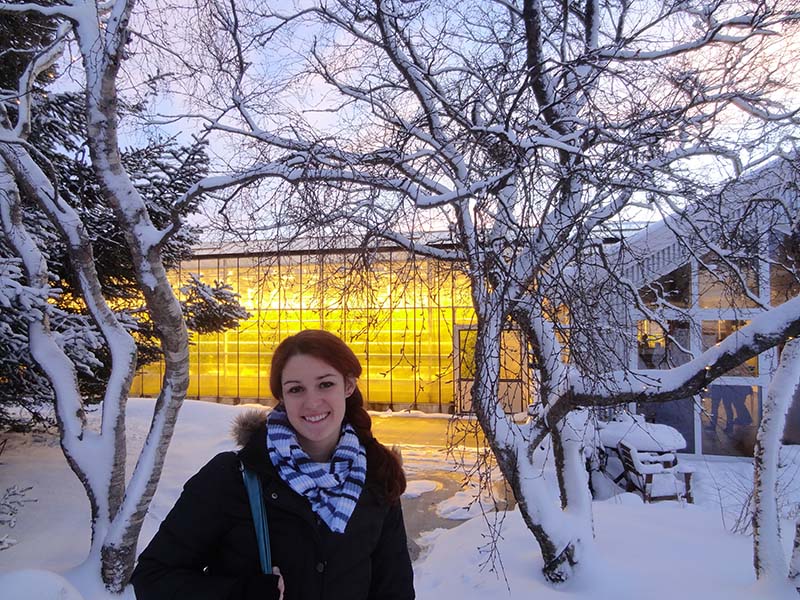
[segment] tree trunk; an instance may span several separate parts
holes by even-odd
[[[772,379],[764,403],[754,451],[754,508],[753,513],[754,565],[757,579],[786,578],[789,569],[780,538],[780,518],[777,500],[777,474],[782,437],[785,426],[786,413],[800,381],[800,340],[794,339],[787,342],[782,354],[779,366]]]
[[[160,249],[164,234],[153,225],[144,201],[122,165],[119,148],[116,80],[129,34],[127,27],[134,0],[121,0],[113,6],[114,15],[105,29],[97,29],[98,16],[77,20],[75,27],[86,74],[86,97],[87,135],[92,164],[105,200],[117,216],[131,254],[137,278],[150,316],[161,341],[165,366],[165,374],[148,436],[123,499],[116,503],[109,529],[102,542],[100,553],[102,578],[109,590],[119,592],[127,583],[135,561],[137,539],[146,513],[160,477],[167,448],[172,435],[177,414],[188,388],[189,372],[188,334],[179,302],[175,296],[163,265]],[[114,439],[115,452],[125,452],[124,428]],[[86,7],[96,11],[97,6],[91,3]]]
[[[549,582],[556,584],[564,583],[573,577],[579,563],[580,555],[579,548],[580,540],[571,538],[564,514],[556,507],[552,506],[552,501],[540,472],[536,472],[525,456],[520,461],[515,461],[512,475],[513,479],[509,479],[511,487],[520,509],[524,521],[539,545],[543,560],[542,573]],[[504,475],[508,480],[508,476],[498,456],[498,462]]]
[[[792,554],[790,565],[789,576],[790,581],[794,584],[796,588],[800,591],[800,520],[799,518],[795,525],[795,533]]]
[[[536,540],[541,550],[544,564],[542,570],[546,579],[553,583],[564,583],[572,577],[579,560],[578,540],[573,539],[566,517],[558,507],[554,506],[544,478],[534,468],[528,456],[528,448],[521,430],[506,416],[498,399],[500,359],[500,345],[504,312],[493,297],[480,301],[476,298],[478,319],[475,358],[476,373],[472,390],[473,407],[503,476],[509,483],[524,521]]]

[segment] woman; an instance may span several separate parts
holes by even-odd
[[[356,382],[362,371],[358,359],[341,339],[325,331],[307,330],[284,340],[273,354],[269,388],[279,404],[270,414],[256,410],[238,419],[233,429],[243,450],[219,454],[191,478],[150,544],[141,554],[131,580],[139,600],[165,599],[352,600],[413,600],[413,579],[400,501],[406,482],[398,457],[376,440]],[[271,552],[276,575],[261,575],[253,520],[240,469],[241,464],[258,474],[261,482],[269,527]]]

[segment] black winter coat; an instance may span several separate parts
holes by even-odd
[[[187,482],[179,499],[148,546],[140,556],[131,580],[138,600],[250,600],[270,600],[277,597],[275,576],[261,575],[254,525],[240,469],[240,460],[260,476],[266,506],[273,564],[279,567],[285,582],[284,600],[410,600],[414,599],[413,576],[400,504],[388,506],[367,483],[343,534],[333,533],[313,512],[308,501],[289,488],[277,474],[266,452],[266,428],[262,425],[252,435],[240,453],[228,452],[217,455]]]

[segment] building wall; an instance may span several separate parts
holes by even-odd
[[[669,305],[665,311],[667,331],[656,323],[639,318],[637,325],[638,348],[633,359],[633,368],[656,369],[679,365],[689,360],[693,354],[704,351],[748,324],[751,318],[762,310],[758,305],[759,300],[766,305],[776,306],[800,293],[800,287],[792,274],[782,266],[790,263],[778,248],[773,248],[771,260],[761,260],[739,265],[740,274],[736,274],[709,256],[702,261],[690,260],[656,280],[654,286],[642,288],[642,301],[655,306],[654,288],[667,299]],[[696,399],[690,398],[658,405],[642,406],[639,410],[650,420],[670,425],[681,431],[688,443],[687,451],[702,454],[752,456],[756,433],[761,417],[762,395],[766,393],[771,375],[777,364],[779,349],[773,349],[733,369],[718,379]],[[800,443],[800,399],[795,399],[784,435],[786,443]],[[743,279],[747,285],[747,291],[741,284]]]

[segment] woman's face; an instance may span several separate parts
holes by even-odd
[[[291,357],[286,363],[281,376],[282,398],[289,420],[295,431],[301,447],[314,461],[325,462],[329,460],[338,442],[345,413],[345,400],[355,389],[355,381],[351,378],[347,378],[327,363],[311,355],[299,354]]]

